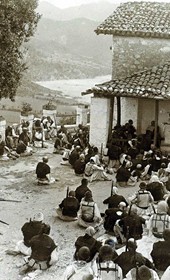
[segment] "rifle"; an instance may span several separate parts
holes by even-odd
[[[67,187],[66,195],[66,199],[69,195],[69,187]]]
[[[20,203],[21,201],[16,200],[12,200],[0,198],[0,201],[11,202],[15,202]]]
[[[1,220],[0,221],[0,222],[6,225],[10,225],[9,224]]]
[[[113,194],[114,181],[112,179],[111,188],[111,197]]]
[[[102,164],[102,160],[103,150],[103,143],[101,144],[100,155],[100,161]]]

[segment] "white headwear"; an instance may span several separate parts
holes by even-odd
[[[33,221],[43,221],[44,217],[43,213],[40,212],[36,213],[33,217]]]
[[[112,189],[112,193],[113,195],[118,193],[118,188],[114,186]]]
[[[149,182],[151,183],[156,182],[160,182],[159,177],[157,175],[153,175],[153,177],[152,175]]]
[[[91,161],[92,159],[95,164],[96,162],[96,157],[91,157],[90,160]]]
[[[88,226],[90,227],[86,228],[85,233],[89,235],[89,236],[93,236],[95,234],[95,230],[92,226]]]
[[[168,163],[168,165],[166,169],[165,170],[165,171],[170,173],[170,163]]]

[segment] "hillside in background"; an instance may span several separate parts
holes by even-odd
[[[34,37],[27,43],[26,47],[28,50],[26,60],[28,68],[26,74],[27,80],[36,81],[54,80],[63,79],[79,79],[92,78],[98,76],[107,75],[111,73],[112,55],[111,47],[112,43],[112,36],[97,35],[94,31],[99,24],[108,16],[112,13],[116,6],[107,2],[101,2],[98,4],[88,4],[61,10],[54,6],[46,2],[41,2],[37,11],[43,14],[40,20]]]
[[[102,21],[106,18],[111,14],[113,10],[115,10],[118,5],[119,4],[115,4],[105,1],[101,1],[97,3],[83,4],[82,5],[68,8],[62,9],[59,8],[54,5],[51,4],[47,1],[40,2],[37,11],[41,14],[46,18],[61,21],[67,20],[71,20],[76,18],[80,18],[82,17],[96,21]]]

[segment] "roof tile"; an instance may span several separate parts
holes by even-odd
[[[99,25],[95,31],[98,34],[110,34],[122,36],[137,36],[142,37],[165,38],[170,38],[170,3],[158,2],[128,2],[120,5],[103,23]]]
[[[133,75],[129,76],[124,79],[116,79],[100,84],[94,85],[96,86],[86,91],[81,94],[84,95],[93,93],[99,97],[104,96],[117,96],[134,97],[132,96],[143,98],[147,98],[170,99],[170,61],[162,65],[155,66],[150,69],[135,73]]]

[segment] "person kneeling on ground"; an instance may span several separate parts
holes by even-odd
[[[39,234],[31,238],[30,243],[31,251],[31,255],[26,260],[25,258],[25,263],[20,271],[21,275],[38,269],[41,270],[45,270],[49,268],[51,266],[55,264],[58,259],[58,255],[56,250],[57,246],[51,237],[46,234],[46,228],[44,225],[41,230]]]
[[[40,185],[48,185],[55,182],[55,179],[51,177],[50,179],[50,174],[51,170],[49,165],[47,164],[48,162],[48,157],[44,156],[42,160],[44,161],[38,163],[36,169],[36,173],[39,186]]]
[[[59,207],[56,211],[59,218],[66,221],[72,221],[77,220],[77,213],[79,209],[80,205],[79,202],[75,196],[75,191],[70,191],[68,195],[59,205]]]
[[[39,233],[42,229],[43,228],[45,234],[49,234],[50,232],[50,226],[47,224],[43,223],[44,216],[43,213],[40,212],[35,214],[32,220],[30,218],[30,221],[25,223],[22,227],[21,230],[23,234],[23,240],[18,241],[17,243],[14,251],[12,250],[7,250],[6,253],[12,255],[16,255],[20,254],[20,253],[25,255],[30,256],[31,252],[30,242],[31,238]]]
[[[102,220],[100,212],[96,202],[93,201],[92,193],[88,191],[87,191],[84,198],[83,197],[80,204],[80,208],[78,218],[78,224],[83,227],[87,228],[89,226],[97,227],[100,226],[103,220]]]
[[[137,280],[135,279],[144,280],[159,280],[159,277],[157,273],[153,269],[149,268],[145,265],[140,266],[139,269],[136,265],[136,268],[131,269],[126,276],[127,277],[123,279],[125,280]],[[136,278],[137,277],[139,278]]]

